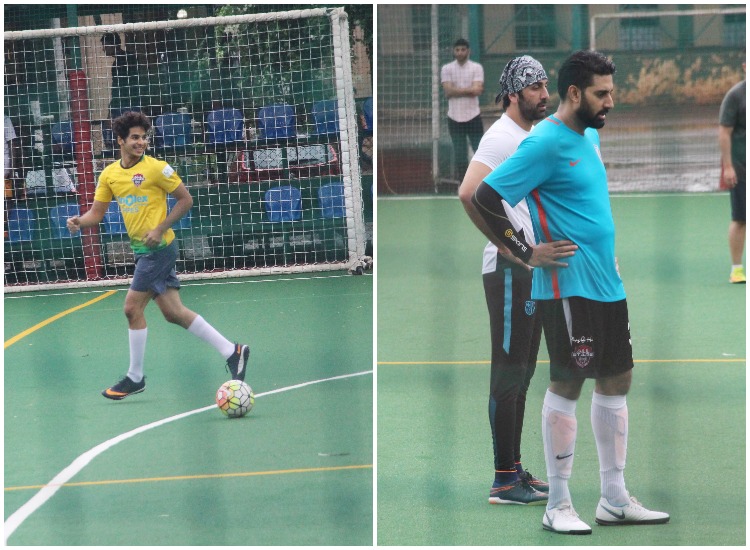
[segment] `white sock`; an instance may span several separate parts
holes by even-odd
[[[144,361],[148,329],[129,329],[129,337],[130,359],[129,369],[127,375],[132,381],[138,383],[143,379]]]
[[[226,360],[234,353],[234,344],[228,340],[202,318],[199,314],[187,329],[191,333],[213,346]]]
[[[575,412],[577,402],[557,395],[547,390],[544,401],[542,415],[542,432],[548,480],[550,487],[547,509],[553,509],[566,502],[572,502],[568,486],[568,481],[571,477],[577,432],[577,423]]]
[[[612,506],[623,506],[629,501],[624,479],[624,470],[626,462],[628,431],[628,411],[625,396],[605,396],[594,392],[591,407],[591,422],[596,442],[600,465],[601,489],[601,494]]]

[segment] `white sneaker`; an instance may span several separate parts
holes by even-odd
[[[543,529],[562,534],[591,534],[592,530],[590,526],[583,522],[573,508],[572,504],[568,503],[564,503],[558,507],[546,510],[542,521]]]
[[[630,502],[623,506],[612,506],[605,498],[601,498],[597,507],[595,520],[597,524],[605,526],[620,525],[659,524],[667,523],[670,518],[669,514],[662,512],[648,510],[644,507],[632,496],[629,496]]]

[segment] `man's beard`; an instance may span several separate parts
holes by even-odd
[[[546,105],[546,101],[541,101],[535,104],[523,98],[522,91],[518,93],[519,102],[518,100],[519,111],[522,117],[523,118],[528,121],[533,122],[540,120],[546,117],[546,110],[542,111],[538,108],[542,105]]]
[[[599,129],[605,125],[605,119],[599,118],[599,115],[606,115],[609,110],[605,109],[595,112],[594,113],[584,95],[581,99],[581,104],[576,114],[577,117],[584,127],[588,128],[589,127]]]

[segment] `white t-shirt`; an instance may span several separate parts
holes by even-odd
[[[531,133],[518,126],[508,115],[502,115],[487,131],[484,135],[477,150],[472,159],[483,164],[493,170],[514,153],[520,144]],[[504,205],[509,214],[509,218],[516,231],[522,231],[527,242],[534,243],[535,239],[528,206],[525,200],[521,200],[513,209],[503,200]],[[482,273],[495,272],[498,252],[496,246],[489,241],[484,251]]]
[[[484,82],[484,72],[481,64],[468,60],[461,66],[456,60],[443,66],[441,70],[441,83],[450,82],[459,88],[469,88],[475,81]],[[448,117],[457,122],[466,122],[474,118],[480,114],[479,97],[455,97],[448,99]]]
[[[10,142],[17,137],[14,127],[10,118],[6,114],[4,118],[4,175],[7,177],[12,175],[12,155]]]

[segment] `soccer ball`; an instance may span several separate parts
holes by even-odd
[[[217,390],[216,397],[216,403],[223,414],[231,418],[238,418],[243,416],[252,409],[255,399],[253,391],[249,385],[243,381],[237,380],[231,380],[226,382]]]

